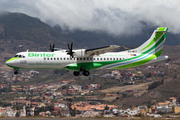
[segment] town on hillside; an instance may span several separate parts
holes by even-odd
[[[89,117],[93,118],[98,117],[144,117],[148,116],[155,117],[179,117],[180,110],[180,106],[179,99],[174,96],[168,97],[165,101],[161,100],[153,102],[149,101],[143,104],[129,106],[120,102],[129,98],[140,98],[145,93],[154,89],[170,81],[167,76],[171,75],[174,80],[178,75],[174,74],[179,67],[178,65],[173,63],[173,60],[169,60],[172,62],[167,62],[134,68],[123,70],[112,70],[104,72],[99,71],[99,72],[94,73],[90,76],[84,76],[82,75],[75,79],[66,79],[54,82],[45,83],[21,84],[22,83],[30,83],[35,79],[37,79],[41,72],[37,70],[23,71],[18,75],[14,75],[11,71],[0,71],[0,96],[2,96],[0,102],[0,115],[3,117],[25,117],[32,116],[55,117],[74,117],[78,118],[83,117]],[[69,75],[65,75],[66,77]]]

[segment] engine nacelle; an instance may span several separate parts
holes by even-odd
[[[80,49],[76,50],[73,50],[74,54],[72,55],[75,57],[88,57],[88,55],[86,55],[85,50],[87,49]]]

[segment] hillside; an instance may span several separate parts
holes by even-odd
[[[140,34],[134,35],[128,35],[115,36],[102,31],[83,31],[78,29],[71,31],[67,29],[65,30],[62,29],[61,26],[56,25],[55,27],[54,25],[54,29],[58,31],[65,36],[83,44],[83,45],[91,47],[97,47],[115,44],[116,45],[123,45],[133,47],[138,46],[144,43],[145,41],[149,39],[152,33],[149,32],[153,32],[158,26],[151,26],[145,25],[146,27],[146,29],[143,29]],[[175,45],[179,45],[180,43],[180,34],[172,34],[171,32],[167,34],[167,38],[165,44],[166,45],[171,45],[171,46]],[[169,30],[169,31],[173,31],[170,27]]]
[[[143,33],[139,36],[133,36],[117,38],[113,37],[101,32],[83,31],[78,30],[73,32],[68,31],[67,30],[65,34],[61,29],[56,26],[55,29],[48,25],[42,22],[37,18],[30,17],[24,14],[16,13],[7,13],[0,16],[0,56],[1,54],[0,63],[0,68],[4,70],[6,69],[13,70],[5,66],[5,61],[14,55],[16,52],[25,51],[28,49],[31,51],[48,51],[49,47],[49,43],[56,43],[56,47],[67,48],[67,42],[75,41],[75,48],[90,48],[113,44],[125,45],[134,46],[141,44],[150,37],[149,31],[154,30],[154,27],[143,31]],[[180,72],[178,69],[172,73],[168,73],[169,69],[162,69],[167,72],[167,76],[163,77],[166,82],[162,85],[154,89],[147,91],[147,85],[145,86],[146,88],[141,88],[146,92],[140,97],[135,97],[129,96],[121,100],[115,102],[117,105],[122,106],[125,104],[129,106],[135,106],[139,104],[143,104],[148,102],[148,101],[152,102],[156,102],[162,99],[166,99],[171,96],[180,97],[179,81],[179,77],[173,79],[174,76],[179,74]],[[58,74],[55,74],[55,71],[51,70],[40,70],[39,76],[32,80],[27,82],[15,83],[16,86],[18,84],[22,85],[33,84],[39,83],[39,84],[55,82],[70,79],[75,79],[71,72],[63,71],[58,71]],[[86,78],[83,81],[81,78],[77,78],[74,84],[79,84],[102,83],[103,88],[116,86],[121,84],[117,80],[113,79]],[[180,46],[168,46],[166,45],[163,50],[162,54],[167,55],[174,59],[173,64],[179,66],[180,61],[179,60],[179,50]],[[165,43],[170,45],[179,44],[178,39],[180,35],[169,34]],[[90,73],[101,73],[105,71],[93,71]],[[42,78],[45,73],[46,77]],[[163,78],[159,78],[156,80],[160,80]],[[117,88],[121,91],[121,89]]]
[[[28,49],[31,51],[48,51],[50,42],[51,43],[55,43],[56,44],[55,48],[56,47],[67,49],[67,43],[70,42],[74,41],[75,42],[74,47],[76,48],[81,45],[80,43],[76,42],[73,40],[65,37],[50,26],[42,22],[37,18],[35,18],[19,13],[5,13],[0,15],[0,55],[2,56],[0,59],[0,65],[4,65],[4,62],[11,57],[16,53],[21,51],[25,51]]]

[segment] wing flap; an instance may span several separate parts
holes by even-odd
[[[121,47],[117,45],[109,45],[111,46],[99,47],[101,48],[87,49],[86,48],[85,53],[87,56],[91,56],[103,54],[107,52],[110,52],[115,49]]]

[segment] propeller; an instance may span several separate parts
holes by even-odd
[[[51,46],[51,42],[50,45],[50,49],[48,49],[52,52],[54,52],[54,48],[55,44],[53,44],[52,48]]]
[[[73,54],[75,52],[72,51],[73,43],[72,41],[71,46],[71,48],[68,42],[68,47],[69,51],[66,53],[69,55],[73,58],[74,57]]]

